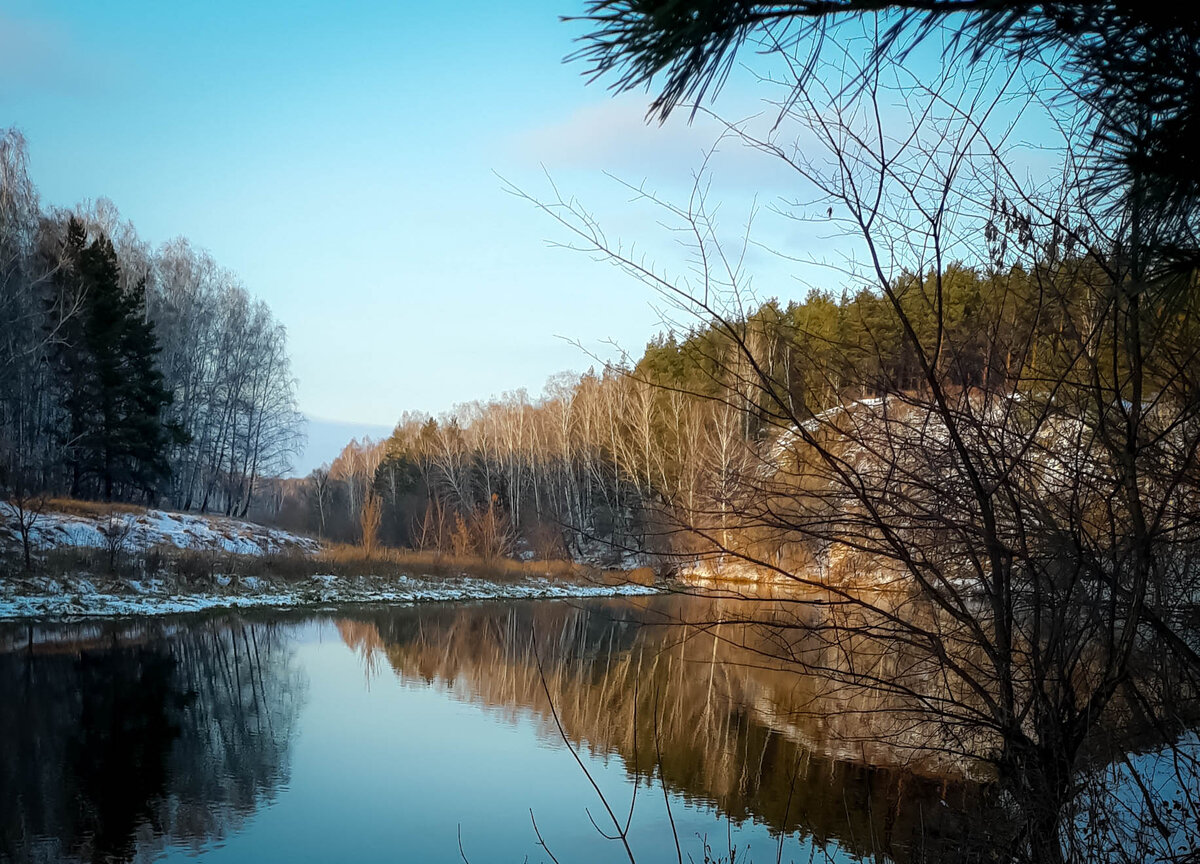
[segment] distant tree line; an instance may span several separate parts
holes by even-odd
[[[152,251],[106,199],[69,211],[43,208],[28,174],[25,141],[12,128],[0,134],[0,486],[87,497],[164,503],[174,507],[246,515],[263,477],[285,472],[303,434],[283,329],[265,304],[253,300],[235,276],[180,238]]]
[[[812,291],[801,301],[766,300],[727,327],[713,323],[655,337],[639,357],[598,372],[556,376],[538,398],[521,391],[460,406],[442,417],[407,412],[387,440],[350,442],[335,461],[296,483],[266,518],[282,518],[289,526],[350,543],[363,538],[363,505],[380,504],[379,540],[388,545],[494,556],[512,554],[619,556],[629,550],[695,555],[714,548],[702,535],[720,537],[717,546],[753,549],[778,561],[806,562],[811,543],[786,532],[762,532],[742,519],[735,499],[747,476],[767,465],[788,438],[792,418],[817,418],[840,406],[922,388],[924,371],[903,326],[909,323],[922,344],[940,343],[938,377],[956,393],[1004,392],[1058,379],[1072,361],[1072,346],[1091,324],[1087,290],[1090,263],[1067,243],[1042,264],[983,269],[951,264],[938,274],[910,274],[896,281],[904,318],[877,291]],[[1199,338],[1196,310],[1179,308],[1174,321],[1180,340]],[[1008,205],[998,201],[996,218],[1006,232],[1020,233],[1022,218]]]

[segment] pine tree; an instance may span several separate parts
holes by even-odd
[[[120,287],[121,270],[115,251],[109,239],[101,235],[85,246],[86,232],[77,220],[71,219],[67,230],[66,261],[58,290],[70,293],[81,312],[60,339],[53,358],[66,420],[58,431],[68,453],[72,495],[80,495],[86,488],[106,499],[138,494],[152,500],[160,483],[171,474],[167,454],[171,445],[182,441],[182,431],[162,419],[173,399],[156,364],[159,347],[152,322],[146,319],[144,282],[126,294]]]
[[[125,376],[131,372],[123,366],[122,348],[124,339],[125,307],[119,284],[120,271],[114,250],[107,238],[99,237],[89,245],[82,256],[80,268],[87,288],[85,312],[85,341],[92,367],[86,397],[90,402],[94,421],[86,429],[82,450],[86,454],[88,471],[99,480],[103,499],[110,500],[121,473],[119,463],[124,439],[122,393],[126,383]]]
[[[152,499],[159,482],[170,475],[169,450],[172,445],[184,443],[186,437],[177,425],[164,422],[163,417],[172,400],[172,394],[165,388],[163,376],[157,364],[157,357],[160,351],[153,323],[145,315],[145,284],[143,279],[124,299],[125,311],[120,349],[123,364],[127,372],[120,389],[120,402],[123,411],[119,451],[124,460],[125,482]]]

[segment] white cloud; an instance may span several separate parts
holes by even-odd
[[[645,120],[646,99],[628,95],[590,104],[578,109],[565,119],[521,136],[519,146],[538,160],[590,167],[627,167],[631,164],[648,164],[669,158],[677,163],[684,152],[699,156],[720,134],[707,117],[700,118],[692,125],[687,125],[685,117],[676,116],[663,125]]]
[[[583,106],[564,119],[517,136],[512,147],[521,157],[555,168],[607,171],[631,180],[646,177],[656,180],[689,179],[715,146],[717,150],[709,165],[716,182],[757,187],[769,192],[781,182],[781,167],[768,155],[751,148],[729,132],[726,124],[703,112],[690,119],[687,110],[680,109],[663,124],[645,119],[649,98],[644,94],[626,94]],[[738,122],[764,132],[773,118],[764,113]]]

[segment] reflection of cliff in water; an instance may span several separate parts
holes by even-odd
[[[797,832],[822,844],[833,841],[856,855],[885,855],[896,860],[956,860],[981,819],[979,786],[967,780],[906,769],[901,763],[913,754],[899,747],[886,759],[887,741],[867,741],[847,714],[821,716],[814,698],[820,687],[759,658],[736,652],[721,638],[676,626],[641,626],[630,618],[654,621],[675,598],[657,598],[639,603],[517,604],[393,610],[338,622],[344,640],[362,654],[372,675],[386,661],[400,677],[442,685],[458,696],[517,716],[528,711],[542,718],[544,734],[556,736],[530,636],[536,632],[547,688],[570,740],[596,753],[619,753],[631,775],[646,777],[656,772],[655,723],[666,786],[691,801],[715,807],[738,822],[752,818],[776,831]]]
[[[288,648],[273,626],[229,619],[172,631],[164,624],[59,627],[33,634],[23,647],[10,638],[0,652],[0,798],[0,861],[147,861],[167,843],[195,846],[225,837],[287,780],[289,746],[304,689],[303,679],[293,668]]]

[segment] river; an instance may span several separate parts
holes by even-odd
[[[623,842],[602,837],[625,829],[636,861],[655,862],[687,857],[740,862],[953,859],[958,842],[980,818],[978,786],[951,767],[920,762],[900,746],[880,746],[820,709],[820,684],[770,662],[737,662],[727,632],[685,626],[680,620],[713,619],[712,610],[686,598],[659,597],[578,601],[519,601],[208,615],[190,617],[0,625],[0,861],[45,861],[366,862],[541,862],[629,861]]]

